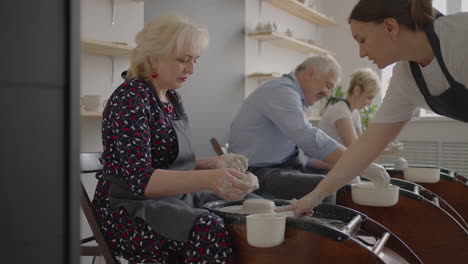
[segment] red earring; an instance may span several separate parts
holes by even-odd
[[[152,78],[154,78],[154,79],[158,77],[158,74],[154,72],[151,74]]]

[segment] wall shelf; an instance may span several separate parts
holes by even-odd
[[[271,80],[269,79],[277,78],[282,76],[282,74],[275,72],[273,73],[254,73],[247,76],[250,79],[252,79],[260,81]]]
[[[301,3],[296,0],[266,0],[266,2],[291,14],[312,23],[320,25],[337,25],[336,21],[307,6]]]
[[[102,117],[102,112],[92,111],[81,111],[80,114],[80,116],[85,117]]]
[[[264,40],[269,42],[277,46],[294,50],[299,52],[308,54],[313,53],[321,55],[332,54],[330,51],[326,50],[310,44],[306,42],[298,40],[277,32],[269,32],[265,33],[254,33],[247,35],[251,38],[259,40]]]
[[[81,43],[83,51],[91,54],[100,55],[111,56],[126,55],[130,54],[134,47],[129,45],[125,43],[121,43],[109,42],[99,40],[87,39],[81,39]]]

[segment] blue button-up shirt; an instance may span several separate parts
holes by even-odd
[[[256,167],[265,167],[280,164],[298,154],[298,148],[302,149],[307,156],[319,159],[323,159],[337,149],[341,145],[317,128],[312,126],[306,118],[307,107],[304,95],[294,72],[282,77],[270,80],[252,92],[244,102],[239,112],[232,122],[229,140],[229,152],[245,155],[249,160],[249,166]]]

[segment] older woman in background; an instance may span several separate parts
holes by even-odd
[[[130,261],[141,262],[174,263],[170,256],[183,255],[185,263],[230,263],[232,259],[231,241],[221,218],[201,208],[205,202],[222,199],[239,200],[253,190],[253,186],[242,180],[247,176],[243,173],[248,166],[246,158],[240,155],[228,154],[219,157],[196,160],[191,147],[188,121],[180,96],[176,91],[185,83],[193,72],[198,59],[208,42],[208,33],[203,27],[193,24],[185,18],[172,15],[158,18],[147,23],[136,38],[137,46],[132,54],[131,65],[124,81],[111,95],[104,110],[102,128],[102,140],[104,149],[102,157],[104,169],[97,186],[93,202],[97,209],[98,218],[107,240],[116,256],[121,256]]]
[[[352,73],[349,88],[345,99],[337,98],[333,98],[328,102],[333,105],[328,105],[321,119],[318,124],[318,128],[322,129],[325,132],[331,137],[348,148],[362,133],[362,125],[360,113],[359,111],[370,105],[371,102],[375,96],[379,95],[381,90],[379,77],[371,68],[361,68],[356,70]],[[392,154],[396,152],[401,145],[399,144],[390,144],[381,154]],[[336,102],[333,104],[334,99]]]
[[[380,89],[379,78],[375,72],[368,68],[361,68],[363,69],[358,69],[352,74],[350,83],[346,98],[344,99],[337,99],[336,103],[327,106],[325,111],[321,119],[318,124],[318,128],[322,129],[325,132],[331,137],[347,147],[362,134],[362,130],[361,119],[359,111],[370,104],[373,98],[380,93]]]

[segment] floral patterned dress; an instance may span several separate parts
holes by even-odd
[[[124,208],[111,208],[109,200],[110,176],[118,177],[126,182],[129,190],[133,193],[142,197],[151,175],[155,169],[168,169],[178,156],[178,147],[177,136],[169,118],[175,118],[176,114],[171,103],[158,104],[151,86],[141,79],[129,79],[116,89],[109,99],[103,114],[102,137],[104,149],[102,158],[104,167],[102,175],[98,175],[98,183],[93,200],[96,210],[98,221],[111,248],[116,256],[120,256],[128,260],[143,263],[174,263],[176,258],[186,263],[232,263],[232,255],[231,242],[222,219],[217,215],[210,213],[205,213],[196,218],[193,224],[187,241],[171,240],[155,232],[145,220],[138,218],[131,218]],[[174,91],[168,91],[177,98],[181,104],[180,95]]]

